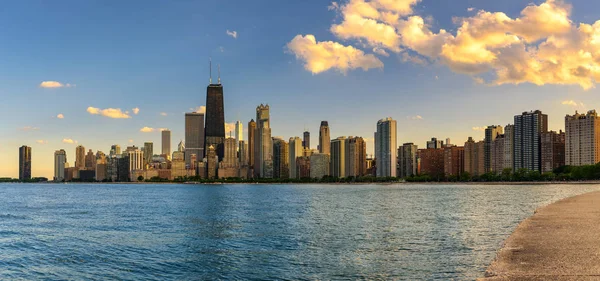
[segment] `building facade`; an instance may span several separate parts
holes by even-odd
[[[454,176],[459,177],[463,174],[464,170],[464,147],[452,146],[446,146],[444,149],[444,172],[445,176]]]
[[[216,154],[219,160],[223,159],[224,155],[225,126],[224,109],[224,98],[223,87],[220,82],[217,84],[209,84],[207,88],[205,121],[204,146],[204,151],[206,151],[209,146],[213,146],[215,148]]]
[[[194,113],[185,113],[185,162],[188,167],[192,166],[191,155],[194,154],[200,158],[204,158],[204,113],[192,112]]]
[[[55,151],[54,156],[54,181],[58,181],[59,182],[64,180],[65,170],[66,167],[67,169],[67,159],[66,150],[63,149]]]
[[[438,138],[432,137],[430,141],[427,141],[426,146],[427,149],[434,149],[443,148],[444,146],[444,144],[442,140],[440,140],[436,139]]]
[[[491,161],[490,166],[491,164],[490,171],[496,174],[501,174],[505,168],[506,162],[504,158],[505,154],[505,150],[504,146],[506,142],[505,139],[506,135],[502,134],[498,135],[492,143],[491,150]]]
[[[298,172],[296,159],[303,156],[303,143],[300,137],[293,137],[289,139],[289,171],[290,173],[289,178],[296,179],[300,178]]]
[[[290,158],[289,146],[288,142],[280,138],[273,138],[273,162],[274,178],[285,179],[290,178],[290,161],[289,156]]]
[[[346,165],[345,163],[347,177],[361,177],[366,175],[366,143],[362,137],[349,137],[346,141],[345,147],[346,153]]]
[[[493,172],[498,172],[493,169],[493,163],[495,162],[493,150],[494,141],[498,136],[503,134],[503,127],[499,125],[488,126],[485,130],[484,147],[484,170],[486,173]]]
[[[397,176],[401,178],[406,178],[412,176],[417,175],[417,157],[418,147],[412,143],[405,143],[398,148],[398,169]]]
[[[256,109],[257,118],[256,125],[257,123],[256,129],[254,149],[254,156],[255,160],[254,165],[254,169],[255,177],[260,178],[273,178],[273,149],[271,133],[270,120],[269,105],[260,104]]]
[[[167,129],[165,129],[161,131],[161,155],[165,155],[163,156],[168,160],[170,159],[171,155],[171,131]]]
[[[31,147],[23,145],[19,149],[19,180],[23,181],[25,180],[29,180],[32,178],[31,171]]]
[[[505,126],[504,131],[504,142],[503,147],[504,149],[503,162],[504,160],[503,169],[509,169],[514,172],[514,125],[509,124]]]
[[[256,123],[252,118],[251,120],[248,124],[248,158],[249,172],[252,177],[254,176],[253,167],[254,169],[255,159],[255,146],[254,142],[255,142],[256,127]]]
[[[330,155],[330,141],[331,143],[330,129],[328,123],[328,121],[322,121],[320,126],[319,135],[319,153],[327,154]]]
[[[540,136],[541,142],[541,172],[544,173],[548,172],[552,172],[556,169],[565,165],[565,149],[566,137],[565,133],[561,131],[558,133],[554,131],[542,132]]]
[[[330,174],[329,170],[330,168],[330,164],[329,162],[330,156],[326,154],[319,153],[315,153],[310,156],[310,177],[318,179],[322,179],[323,177],[331,175]]]
[[[573,115],[566,115],[565,120],[565,164],[571,166],[593,165],[600,162],[600,118],[595,110],[591,110],[584,114],[580,114],[577,112]]]
[[[520,115],[516,115],[514,118],[514,163],[513,165],[515,170],[524,169],[535,171],[540,171],[541,167],[541,157],[540,134],[547,131],[548,125],[548,116],[537,110],[529,112],[524,112]]]
[[[377,177],[396,177],[397,167],[397,157],[396,153],[397,145],[397,122],[391,118],[389,118],[379,120],[377,124],[377,130],[375,134],[375,149],[376,171]]]
[[[346,147],[345,149],[346,141],[346,137],[339,137],[331,141],[330,150],[330,176],[338,178],[342,178],[346,177]],[[325,154],[324,152],[320,154]]]
[[[470,136],[464,146],[464,170],[472,176],[479,176],[485,174],[484,163],[484,150],[485,146],[484,141],[475,142]]]
[[[305,149],[310,149],[310,133],[309,131],[305,131],[303,134],[303,138],[302,145]]]
[[[144,156],[144,164],[147,165],[151,164],[152,163],[153,151],[153,143],[151,142],[146,142],[145,141],[143,150]]]

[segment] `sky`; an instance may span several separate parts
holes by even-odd
[[[564,129],[564,115],[598,108],[596,80],[600,80],[600,21],[600,2],[583,0],[559,1],[404,0],[282,1],[263,0],[131,1],[28,0],[4,2],[0,14],[0,159],[0,177],[18,177],[18,146],[32,146],[32,175],[52,178],[53,174],[53,152],[65,148],[69,164],[73,165],[76,146],[108,152],[111,144],[143,146],[149,140],[160,148],[160,128],[170,128],[173,150],[184,136],[184,113],[198,110],[204,105],[209,77],[209,59],[213,62],[213,82],[217,79],[216,65],[220,65],[224,90],[226,122],[242,121],[245,128],[260,103],[270,104],[273,136],[284,137],[301,136],[305,128],[311,132],[313,149],[318,143],[318,128],[322,120],[328,120],[332,136],[362,136],[366,138],[369,154],[373,153],[373,135],[378,119],[392,117],[398,121],[398,144],[413,142],[421,147],[432,137],[451,140],[453,144],[462,144],[469,136],[483,140],[482,128],[489,125],[505,125],[513,122],[513,115],[538,109],[549,115],[549,129]]]

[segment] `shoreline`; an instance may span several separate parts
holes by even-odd
[[[188,185],[438,185],[491,185],[547,185],[587,185],[600,184],[600,180],[594,180],[592,181],[562,181],[540,182],[364,182],[342,183],[317,183],[319,182],[309,183],[300,182],[296,183],[273,183],[251,182],[215,182],[211,183],[195,182],[50,182],[37,182],[33,183],[13,182],[0,182],[0,184],[49,184],[54,185],[89,184],[94,184],[98,185],[111,184],[137,185],[150,184],[165,184]]]

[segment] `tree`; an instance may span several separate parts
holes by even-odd
[[[139,177],[138,175],[137,181],[140,182],[144,181],[144,177],[140,175]]]

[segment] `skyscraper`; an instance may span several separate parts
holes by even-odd
[[[455,176],[460,177],[464,171],[464,147],[450,146],[448,140],[444,149],[444,172],[446,176]]]
[[[25,145],[24,145],[19,148],[19,180],[23,181],[26,180],[30,180],[31,178],[31,147],[29,147]]]
[[[418,174],[417,173],[417,155],[418,147],[412,143],[404,143],[398,150],[398,172],[397,177],[404,178]]]
[[[256,130],[256,123],[252,118],[251,120],[248,124],[248,155],[248,162],[249,168],[250,166],[249,173],[254,168],[255,160],[255,146],[254,146]],[[253,177],[254,173],[254,172],[250,173]]]
[[[193,112],[195,113],[185,113],[185,160],[187,167],[191,166],[191,155],[196,154],[200,159],[204,158],[204,113]]]
[[[389,117],[388,118],[379,120],[377,124],[377,130],[375,134],[375,146],[376,168],[377,177],[396,177],[397,167],[397,158],[396,154],[397,142],[397,125],[396,121]]]
[[[502,126],[497,125],[488,126],[485,130],[484,149],[484,169],[486,173],[493,172],[493,163],[495,162],[493,151],[493,145],[495,140],[499,135],[503,134],[503,130]]]
[[[514,125],[509,124],[505,126],[504,131],[504,144],[503,146],[504,152],[503,161],[504,159],[503,169],[510,169],[514,172],[514,159],[513,161],[514,155]]]
[[[165,155],[166,159],[170,159],[171,157],[171,131],[167,129],[163,129],[161,133],[161,143],[162,149],[160,154]]]
[[[128,174],[131,175],[133,170],[134,171],[139,170],[143,170],[144,162],[144,157],[143,153],[140,149],[134,148],[136,149],[128,149],[127,151],[128,165]],[[131,179],[129,180],[135,180],[133,179],[129,178]]]
[[[289,178],[289,148],[289,144],[284,140],[280,138],[275,138],[274,136],[273,141],[273,162],[274,178],[286,179]]]
[[[152,163],[153,151],[153,143],[151,142],[145,142],[144,145],[144,164],[146,165],[150,165],[148,164]]]
[[[305,131],[303,134],[303,139],[302,146],[306,149],[310,149],[310,133],[309,131]]]
[[[330,174],[330,170],[329,172],[330,166],[329,155],[325,154],[318,153],[314,153],[309,157],[310,161],[309,160],[310,166],[310,177],[314,178],[319,179],[323,178],[325,176],[329,176]]]
[[[327,121],[322,121],[320,126],[319,137],[319,152],[325,154],[330,155],[330,141],[331,143],[330,130]]]
[[[224,113],[223,88],[219,79],[217,84],[210,84],[207,88],[206,103],[205,128],[205,139],[204,143],[205,151],[210,146],[214,146],[218,161],[224,158],[225,123]]]
[[[518,170],[522,168],[534,171],[541,171],[541,155],[540,134],[547,131],[548,125],[548,116],[539,110],[536,110],[531,112],[523,112],[522,115],[518,115],[514,116],[514,169]]]
[[[434,137],[432,137],[430,141],[427,141],[426,146],[427,149],[435,149],[442,148],[443,146],[443,141],[438,139]]]
[[[360,177],[366,175],[366,143],[362,137],[349,137],[346,141],[345,147],[346,153],[346,166],[345,164],[346,172],[346,177]]]
[[[484,141],[475,142],[472,137],[469,137],[467,141],[464,145],[464,171],[468,173],[472,176],[477,176],[485,174],[484,163],[484,148],[485,146]]]
[[[303,156],[303,148],[301,139],[298,137],[293,137],[289,139],[289,170],[290,174],[289,178],[295,179],[299,178],[296,159]]]
[[[561,131],[558,133],[554,131],[550,131],[541,133],[541,173],[551,172],[560,167],[565,165],[565,133]]]
[[[81,145],[80,145],[76,147],[76,153],[75,168],[77,168],[79,170],[84,170],[85,168],[85,148]]]
[[[566,137],[565,144],[566,165],[575,166],[588,165],[592,165],[600,162],[600,117],[595,110],[591,110],[584,114],[580,114],[576,111],[574,115],[565,115],[565,121]]]
[[[243,124],[238,120],[235,125],[235,134],[236,144],[240,144],[238,143],[243,140]]]
[[[55,151],[54,156],[54,181],[59,181],[59,182],[64,180],[65,170],[67,161],[66,150],[63,149]]]
[[[331,141],[330,152],[330,175],[337,178],[346,178],[346,137],[339,137]]]
[[[85,169],[88,170],[95,170],[96,166],[96,157],[92,150],[90,148],[89,150],[85,157]]]
[[[254,172],[256,177],[263,178],[273,178],[273,149],[270,124],[270,119],[269,106],[261,104],[256,110],[257,115],[255,141],[254,145],[255,147]]]
[[[119,145],[112,145],[111,148],[109,155],[112,156],[121,155],[121,149]]]

